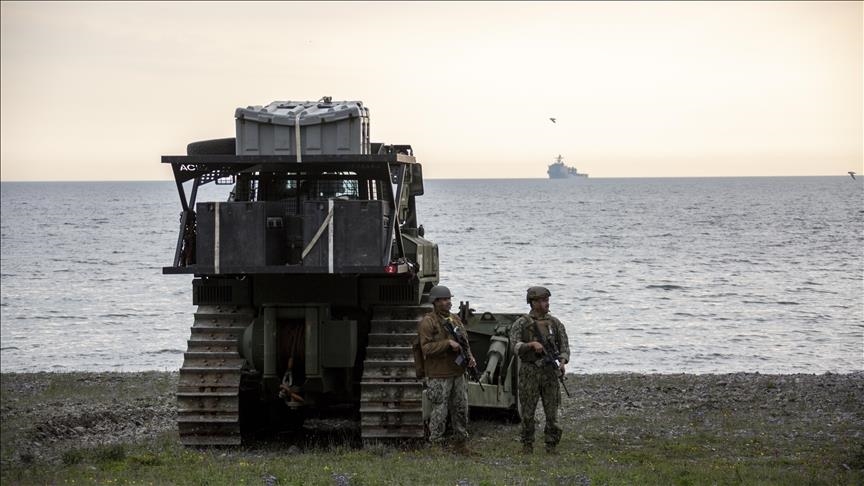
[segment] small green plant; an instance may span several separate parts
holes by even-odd
[[[91,451],[94,461],[102,463],[107,462],[120,461],[126,459],[126,447],[122,444],[110,444],[98,446]]]
[[[61,459],[64,465],[73,465],[78,464],[83,461],[84,456],[81,450],[77,449],[71,449],[63,452]]]
[[[129,458],[130,462],[141,465],[146,466],[157,466],[163,463],[162,459],[156,455],[150,452],[144,452],[144,453],[132,455]]]

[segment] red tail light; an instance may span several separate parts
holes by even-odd
[[[394,261],[384,267],[384,272],[388,274],[396,274],[407,273],[412,271],[412,267],[409,263],[402,261]]]

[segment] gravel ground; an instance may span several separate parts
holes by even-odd
[[[864,371],[850,374],[797,375],[766,375],[747,373],[712,375],[658,375],[626,374],[568,375],[567,385],[573,397],[564,399],[560,417],[571,447],[596,447],[599,442],[625,442],[636,445],[652,438],[673,438],[696,433],[729,440],[770,435],[771,444],[798,444],[807,441],[822,445],[840,442],[851,447],[847,456],[839,459],[847,468],[864,469]],[[64,451],[108,444],[148,440],[161,436],[175,439],[176,402],[173,395],[178,373],[151,372],[143,373],[69,373],[1,374],[0,423],[2,430],[2,455],[0,465],[60,460]],[[482,416],[471,423],[471,434],[478,447],[503,438],[516,441],[519,425]]]
[[[176,416],[176,401],[173,395],[178,374],[153,372],[139,373],[82,373],[5,373],[0,376],[0,429],[2,433],[2,452],[0,466],[11,462],[56,461],[66,450],[151,439],[174,429]]]

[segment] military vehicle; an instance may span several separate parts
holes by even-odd
[[[327,98],[315,102],[276,102],[264,107],[237,108],[237,137],[189,143],[186,156],[163,156],[161,160],[172,168],[182,208],[173,264],[163,274],[192,274],[192,304],[197,306],[177,389],[180,442],[187,445],[231,445],[262,432],[297,428],[309,412],[348,407],[359,421],[363,441],[399,441],[424,437],[423,384],[415,373],[412,348],[419,318],[431,310],[427,293],[439,280],[438,247],[424,237],[424,228],[419,223],[415,199],[424,194],[423,173],[410,145],[368,144],[368,110],[359,102],[334,102]],[[469,339],[483,371],[480,382],[469,386],[470,405],[516,410],[516,361],[511,358],[506,328],[518,315],[485,313],[475,316],[466,301],[459,309],[469,329]],[[233,188],[225,201],[196,201],[200,186],[223,183]]]

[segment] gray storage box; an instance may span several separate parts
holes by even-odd
[[[369,110],[359,101],[275,101],[266,106],[253,106],[235,109],[237,155],[297,155],[298,135],[301,155],[344,154],[370,154],[369,131]]]

